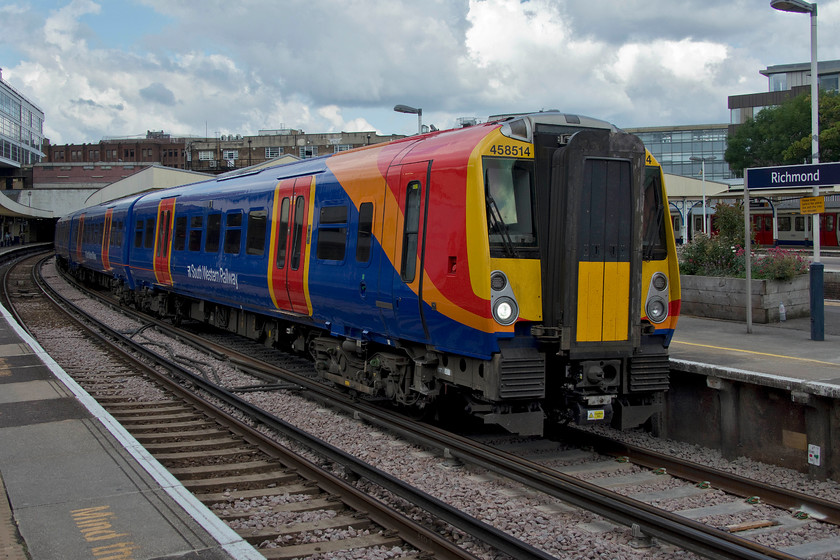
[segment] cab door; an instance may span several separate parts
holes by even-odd
[[[157,219],[157,228],[155,236],[155,244],[153,262],[156,280],[159,285],[172,286],[172,279],[170,267],[170,260],[174,220],[175,198],[161,199],[158,206]]]
[[[271,240],[268,275],[269,289],[274,305],[279,309],[309,316],[312,312],[306,283],[311,229],[310,218],[311,193],[314,188],[314,177],[301,177],[294,179],[287,179],[279,182],[275,190],[272,215]]]
[[[389,229],[395,233],[389,247],[383,246],[383,261],[380,267],[379,292],[377,303],[386,332],[393,336],[402,336],[418,340],[427,340],[429,336],[425,321],[422,296],[424,277],[425,247],[425,226],[427,213],[429,177],[431,162],[426,161],[390,168],[388,172],[389,184],[393,197],[387,197],[383,224],[383,237]]]

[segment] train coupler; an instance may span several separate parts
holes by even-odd
[[[605,396],[591,397],[587,398],[587,402],[575,402],[571,408],[573,420],[575,424],[583,426],[595,423],[611,423],[614,412],[611,396]]]

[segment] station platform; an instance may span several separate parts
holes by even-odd
[[[745,322],[701,318],[681,315],[669,350],[672,370],[690,372],[787,389],[832,398],[840,398],[840,302],[825,300],[825,335],[822,341],[811,340],[811,325],[809,317],[768,324],[753,324],[749,334]]]
[[[142,446],[72,380],[11,317],[6,309],[0,307],[0,493],[0,558],[7,560],[122,560],[165,559],[214,560],[240,559],[255,560],[264,558],[202,504],[144,450]]]

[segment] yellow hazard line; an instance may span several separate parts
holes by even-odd
[[[779,358],[832,366],[836,367],[840,367],[840,364],[804,358],[794,357],[746,350],[726,347],[722,347],[703,344],[672,340],[672,344],[680,344],[699,347],[743,353],[763,356],[775,358]]]

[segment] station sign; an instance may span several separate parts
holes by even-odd
[[[800,213],[804,215],[807,214],[820,214],[825,212],[825,196],[818,196],[816,197],[804,197],[800,199]]]
[[[750,190],[759,189],[789,188],[840,185],[840,161],[831,163],[812,164],[758,168],[749,168],[745,170],[746,185]]]

